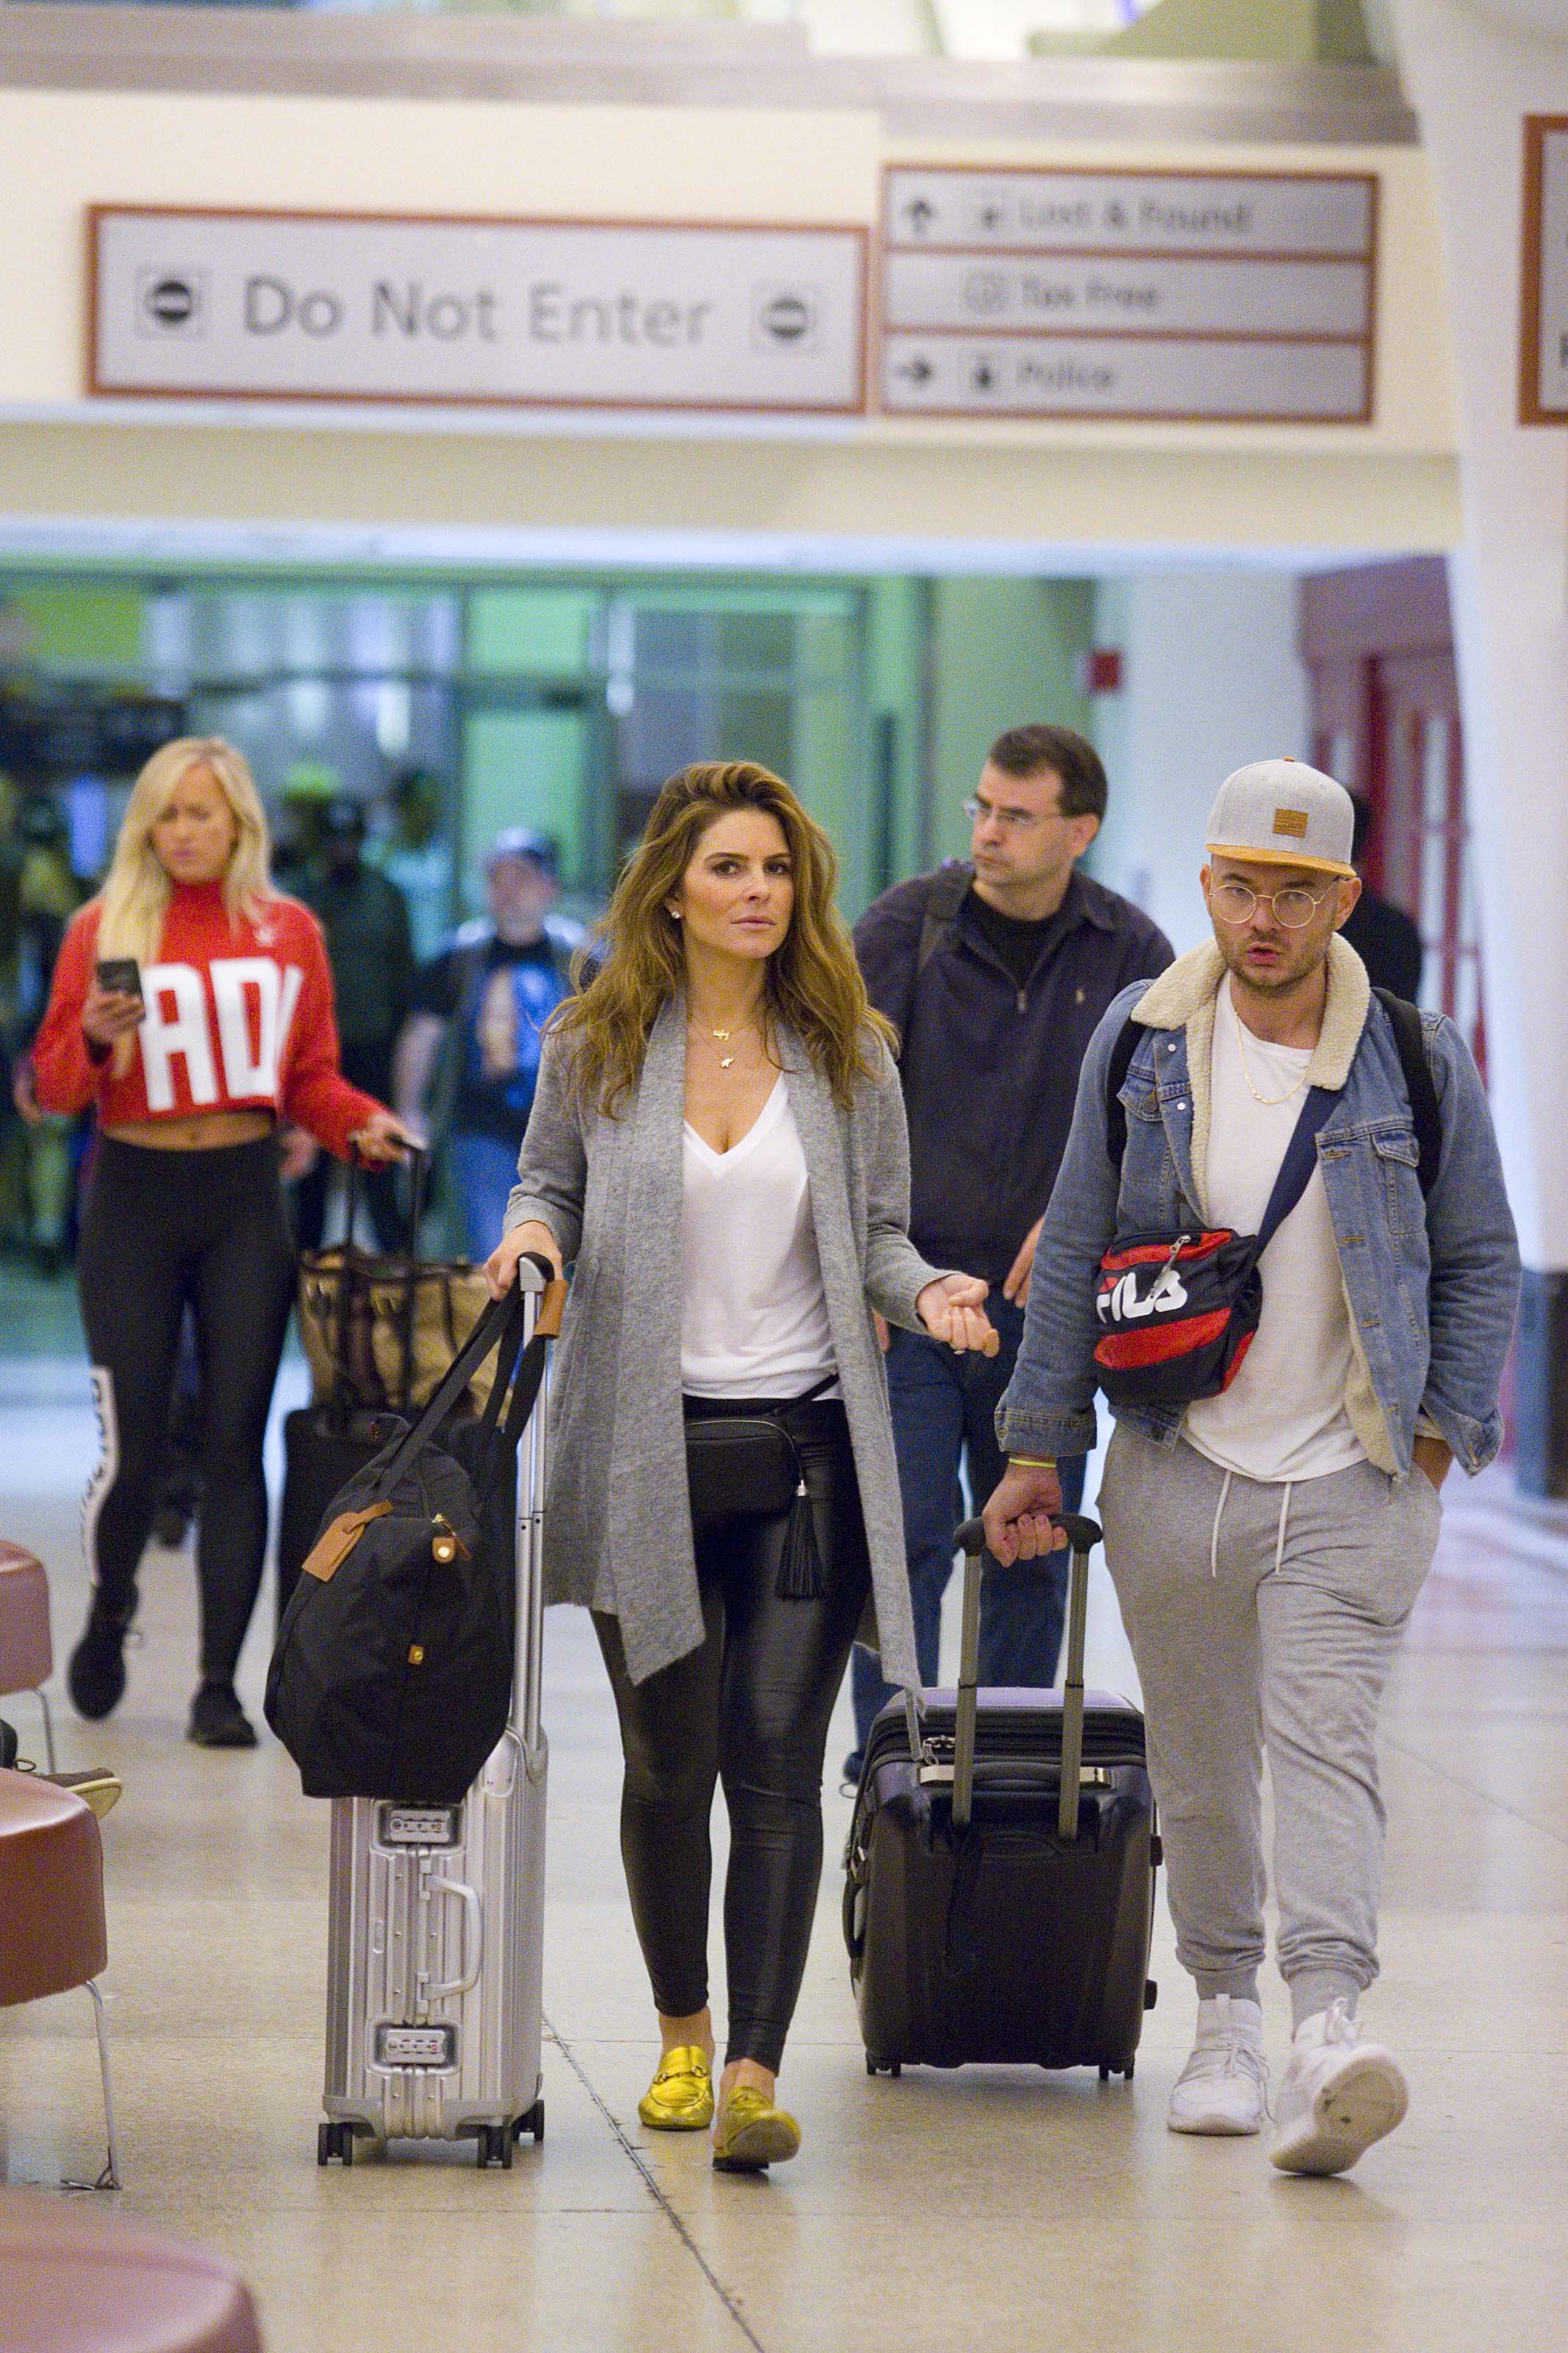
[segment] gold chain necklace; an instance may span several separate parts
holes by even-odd
[[[1305,1083],[1309,1070],[1305,1065],[1298,1079],[1282,1096],[1271,1097],[1260,1093],[1253,1081],[1247,1064],[1245,1042],[1246,1026],[1237,1015],[1235,1019],[1238,1054],[1245,1081],[1256,1102],[1264,1107],[1275,1107],[1290,1100]]]
[[[721,1044],[727,1044],[737,1032],[733,1029],[709,1027],[706,1033]],[[732,1052],[720,1057],[720,1067],[725,1071],[734,1063],[735,1056]],[[701,1034],[701,1026],[689,1021],[689,1029],[694,1034]],[[751,1025],[742,1025],[739,1034],[744,1034]]]

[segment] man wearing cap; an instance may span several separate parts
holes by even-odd
[[[1170,2100],[1173,2131],[1258,2134],[1268,2111],[1258,1974],[1265,1956],[1260,1784],[1265,1754],[1273,1787],[1279,1966],[1290,1989],[1295,2033],[1278,2102],[1273,2163],[1297,2174],[1341,2172],[1404,2116],[1407,2088],[1391,2052],[1360,2037],[1356,2004],[1374,1978],[1383,1835],[1374,1736],[1381,1694],[1438,1539],[1441,1484],[1454,1458],[1472,1475],[1493,1458],[1501,1436],[1497,1394],[1518,1293],[1518,1254],[1488,1106],[1471,1056],[1451,1021],[1429,1013],[1405,1041],[1339,932],[1356,900],[1351,797],[1331,777],[1289,760],[1263,760],[1227,777],[1212,811],[1202,881],[1215,935],[1150,986],[1122,992],[1090,1042],[1072,1132],[1038,1245],[1018,1366],[997,1415],[1008,1468],[984,1512],[989,1544],[1004,1562],[1047,1550],[1060,1495],[1053,1461],[1093,1443],[1098,1265],[1115,1237],[1258,1232],[1299,1119],[1322,1115],[1309,1181],[1261,1253],[1262,1312],[1254,1339],[1219,1395],[1120,1406],[1100,1496],[1110,1567],[1141,1677],[1179,1956],[1199,1991],[1197,2042]],[[1131,1023],[1119,1121],[1108,1117],[1112,1063]],[[1407,1083],[1405,1057],[1424,1054],[1430,1088]]]
[[[542,1027],[570,989],[569,961],[582,929],[552,912],[558,888],[556,845],[543,833],[518,827],[498,833],[484,861],[489,918],[461,926],[447,947],[420,972],[415,987],[413,1011],[397,1050],[395,1099],[401,1117],[445,1145],[468,1257],[482,1261],[498,1241],[536,1085]]]

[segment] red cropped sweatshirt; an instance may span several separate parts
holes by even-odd
[[[46,1110],[70,1114],[95,1105],[101,1125],[180,1118],[219,1110],[264,1110],[299,1125],[340,1156],[347,1157],[349,1139],[381,1106],[341,1076],[331,971],[321,929],[309,909],[286,896],[269,898],[255,921],[229,918],[220,883],[196,886],[174,885],[157,961],[142,968],[144,1018],[133,1037],[134,1050],[123,1077],[115,1072],[115,1058],[92,1052],[80,1023],[92,976],[101,909],[97,900],[79,910],[68,927],[56,967],[49,1001],[32,1050],[37,1100]]]

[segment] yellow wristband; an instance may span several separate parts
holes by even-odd
[[[1034,1458],[1009,1456],[1010,1464],[1024,1467],[1055,1470],[1058,1466],[1056,1458]]]

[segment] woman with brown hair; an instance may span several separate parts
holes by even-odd
[[[693,766],[668,781],[613,897],[598,972],[552,1021],[504,1239],[487,1270],[500,1296],[526,1250],[576,1265],[563,1340],[545,1526],[546,1599],[589,1606],[615,1694],[626,1760],[621,1837],[635,1922],[652,1982],[663,2057],[639,2113],[651,2128],[712,2130],[716,2166],[751,2171],[795,2154],[799,2127],[774,2102],[777,2071],[804,1969],[821,1864],[821,1770],[828,1720],[852,1642],[874,1607],[885,1672],[897,1683],[917,1680],[896,1467],[874,1312],[963,1348],[994,1346],[980,1282],[926,1265],[907,1240],[908,1141],[888,1025],[870,1010],[834,898],[837,865],[827,839],[782,780],[750,762]],[[729,2002],[727,2058],[715,2116],[707,1977],[710,1804],[721,1780],[732,1829],[725,1910]],[[757,1484],[758,1428],[784,1430],[788,1493]]]
[[[67,934],[32,1058],[38,1102],[47,1111],[97,1111],[100,1134],[82,1223],[78,1274],[103,1448],[84,1521],[94,1599],[67,1675],[74,1704],[89,1720],[108,1715],[125,1691],[123,1647],[138,1602],[136,1577],[156,1506],[181,1328],[187,1305],[194,1311],[201,1377],[204,1493],[198,1535],[202,1680],[193,1703],[188,1736],[206,1747],[251,1747],[257,1737],[235,1692],[234,1676],[262,1573],[268,1527],[262,1444],[295,1282],[280,1191],[278,1123],[287,1117],[335,1152],[383,1162],[401,1156],[405,1134],[390,1112],[341,1077],[328,957],[315,917],[270,884],[266,819],[245,757],[222,740],[183,738],[163,746],[144,766],[131,795],[104,890],[76,915]]]

